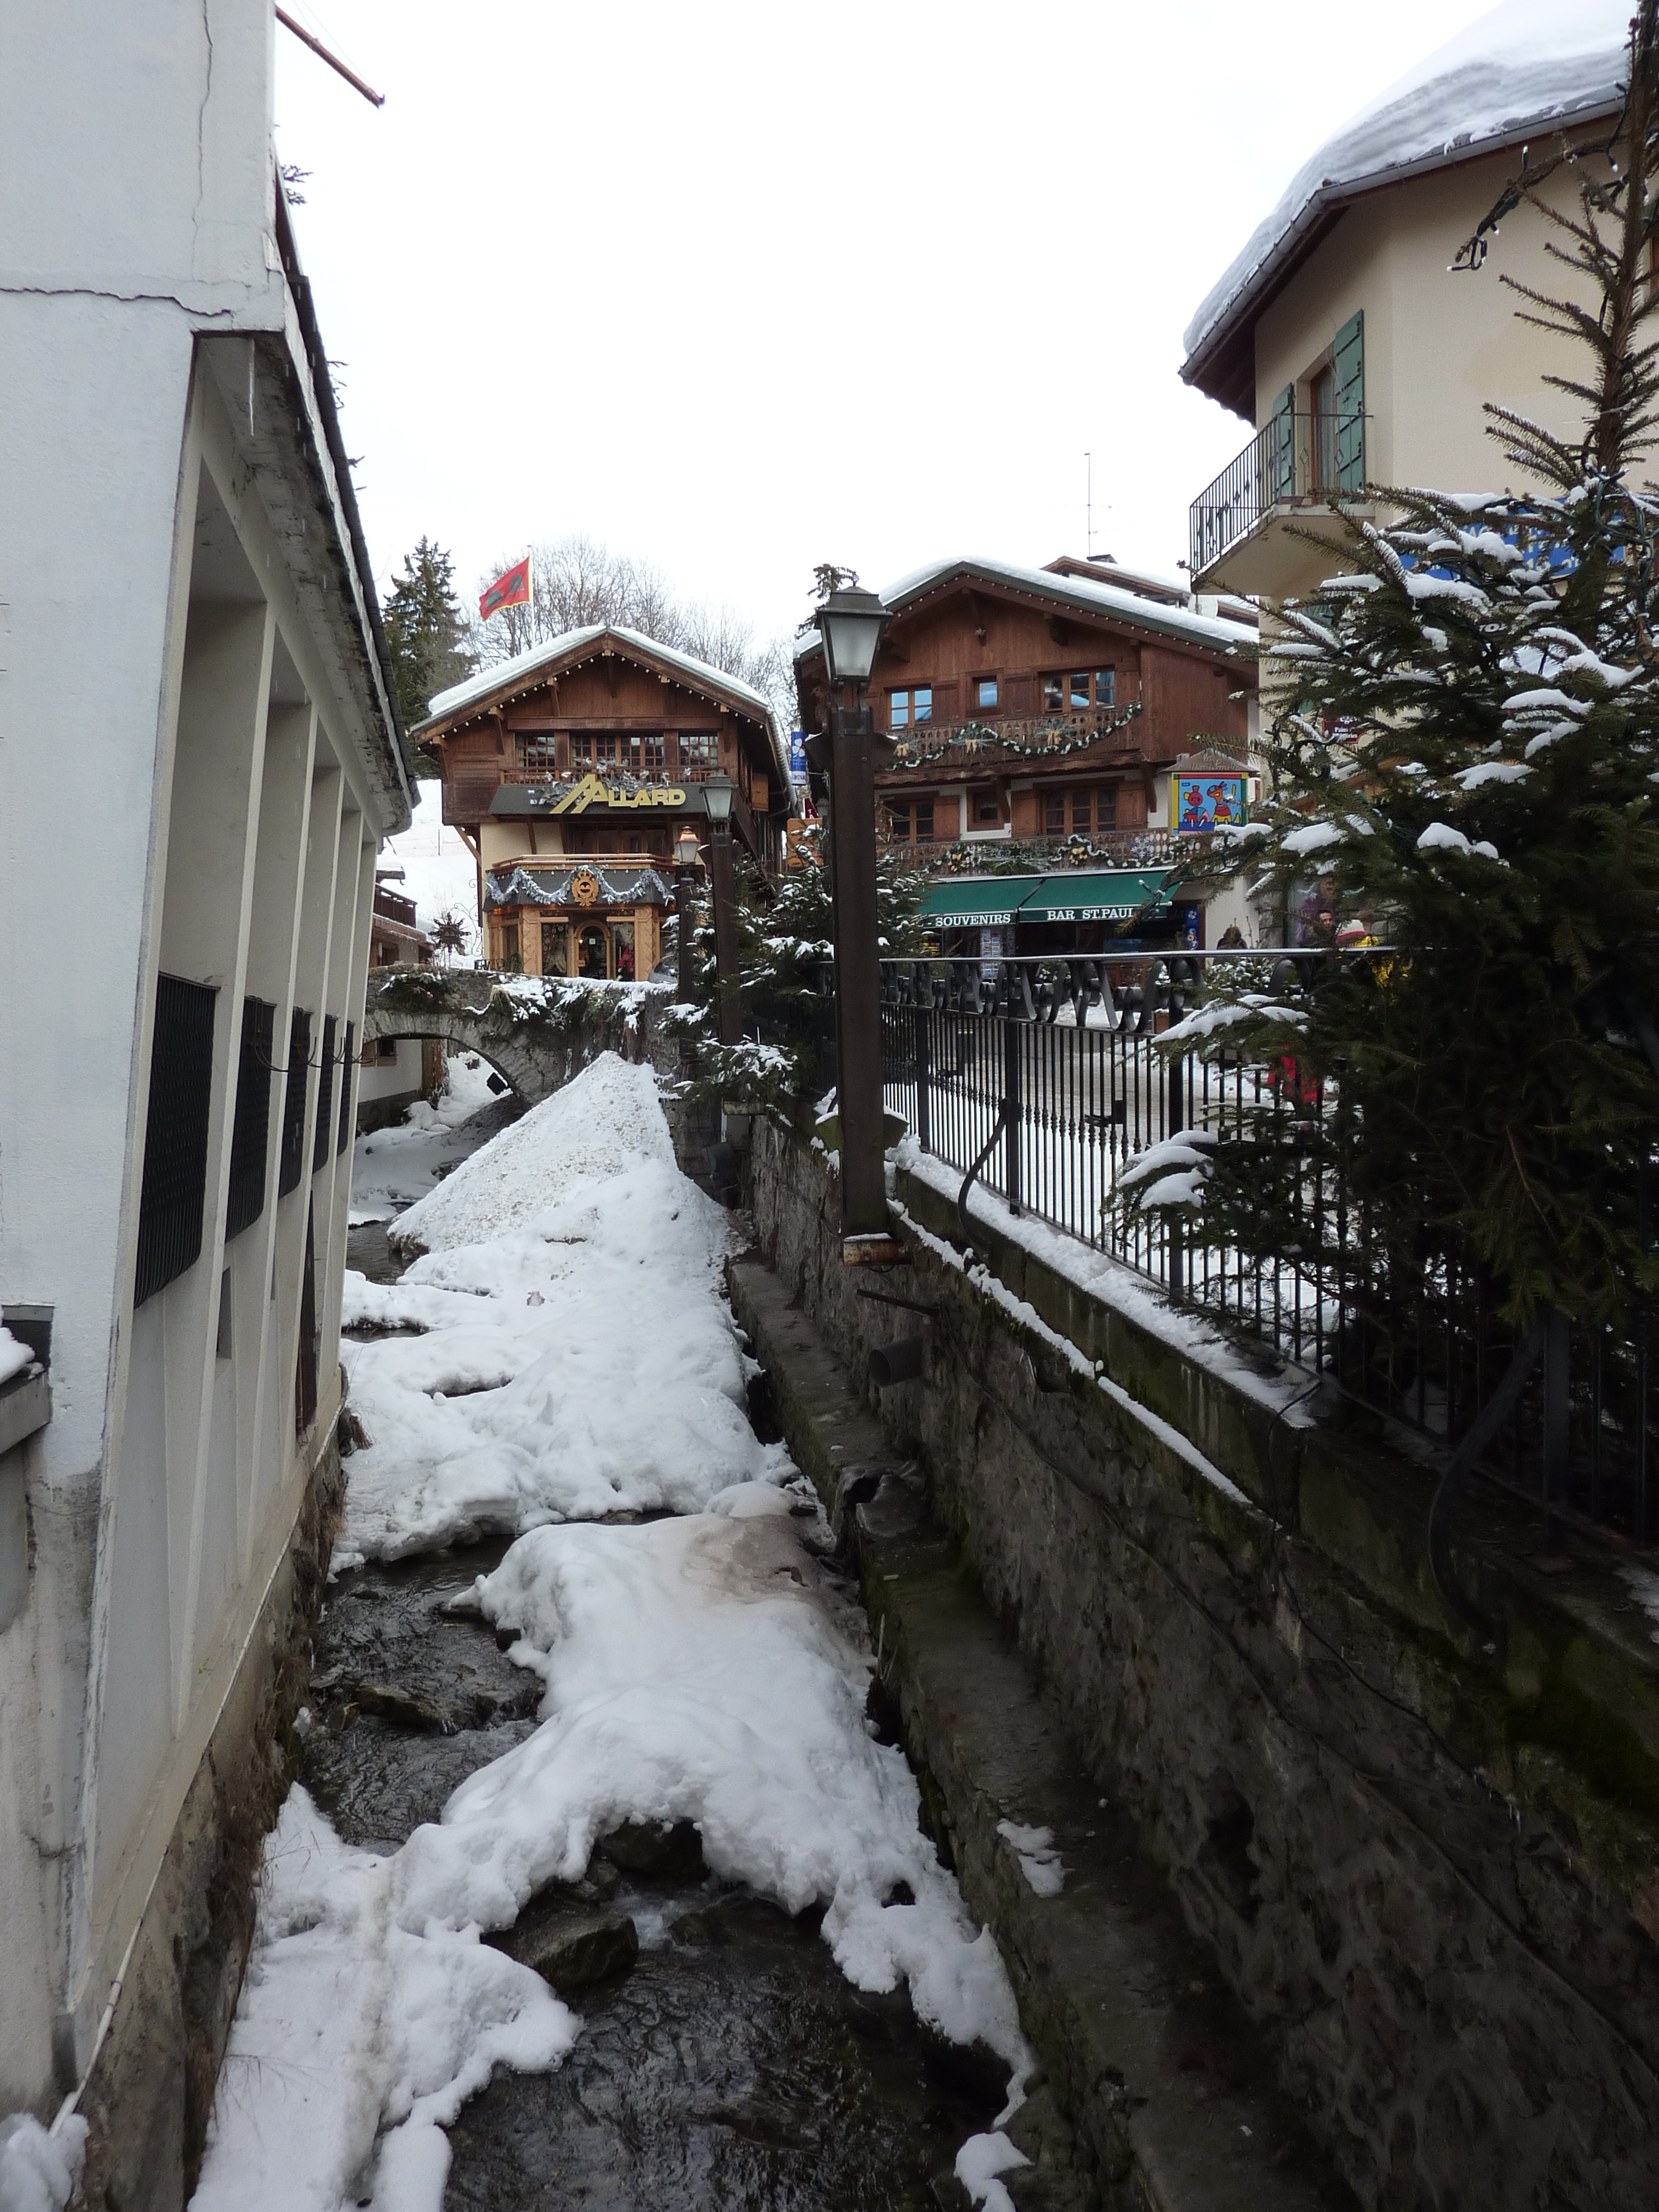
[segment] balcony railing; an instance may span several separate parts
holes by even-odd
[[[1131,728],[1140,710],[1138,705],[1125,707],[1105,706],[1072,712],[1056,712],[1026,717],[969,717],[946,722],[921,722],[892,733],[898,747],[891,765],[908,766],[950,754],[994,755],[1000,751],[1061,751],[1121,734],[1122,743],[1116,750],[1127,753],[1137,749]]]
[[[1287,410],[1276,415],[1190,507],[1190,574],[1199,577],[1279,507],[1322,504],[1362,496],[1366,488],[1364,415],[1359,412],[1294,414]]]
[[[904,839],[891,837],[878,824],[878,836],[895,851],[910,851],[920,871],[929,875],[1055,872],[1073,865],[1080,869],[1165,866],[1202,849],[1210,841],[1158,827],[1044,834],[1036,837],[964,839],[953,831],[908,845]]]

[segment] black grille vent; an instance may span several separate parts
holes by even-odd
[[[227,1243],[252,1224],[263,1212],[269,1140],[271,1076],[276,1007],[252,995],[244,1001],[225,1230]]]
[[[278,1195],[286,1195],[298,1188],[303,1171],[303,1141],[312,1018],[308,1012],[296,1007],[292,1013],[287,1064],[278,1186]]]
[[[340,1093],[336,1148],[337,1155],[345,1152],[351,1133],[350,1114],[354,1070],[356,1066],[356,1039],[355,1024],[349,1022],[346,1026],[341,1062]]]
[[[313,1172],[320,1171],[329,1156],[337,1020],[332,1015],[324,1018],[316,1121],[313,1135]]]
[[[164,975],[158,976],[133,1302],[139,1305],[193,1266],[201,1251],[209,1135],[216,992],[212,988]]]

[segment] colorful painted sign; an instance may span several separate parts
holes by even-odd
[[[1175,825],[1179,834],[1213,834],[1218,829],[1243,823],[1247,817],[1249,781],[1245,776],[1224,775],[1178,775],[1173,778]]]

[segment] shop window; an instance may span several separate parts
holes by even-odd
[[[543,922],[540,927],[541,970],[544,975],[566,975],[568,971],[568,927],[562,922]]]
[[[682,732],[678,738],[681,772],[688,776],[710,773],[718,766],[719,754],[718,733],[712,732]]]
[[[313,1137],[313,1172],[319,1171],[329,1156],[337,1021],[332,1015],[324,1018],[317,1110]]]
[[[216,991],[211,988],[164,975],[158,977],[150,1070],[134,1298],[138,1305],[185,1272],[200,1255],[205,1192]]]
[[[269,1139],[270,1109],[276,1006],[251,996],[244,999],[225,1231],[227,1243],[252,1224],[263,1211]]]
[[[986,676],[973,679],[975,705],[980,710],[996,709],[1000,703],[1000,681],[996,676]]]
[[[611,925],[612,973],[617,981],[631,981],[635,979],[635,924],[630,921],[616,922]]]
[[[519,735],[516,741],[519,767],[525,775],[538,778],[552,777],[555,770],[555,745],[552,732]]]
[[[583,979],[603,980],[607,977],[607,933],[604,926],[597,921],[582,926],[577,933],[577,972]]]
[[[890,730],[896,730],[933,720],[933,689],[931,685],[919,685],[892,690],[889,692]]]
[[[286,1066],[283,1123],[279,1159],[278,1195],[287,1195],[298,1187],[303,1170],[303,1143],[312,1019],[309,1012],[297,1007],[292,1011]]]
[[[519,924],[515,922],[501,924],[499,933],[502,969],[507,972],[521,972],[522,960]]]

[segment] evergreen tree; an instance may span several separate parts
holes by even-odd
[[[432,696],[470,674],[474,661],[466,644],[467,623],[454,589],[452,557],[423,535],[395,579],[382,614],[397,691],[398,708],[405,730],[417,726],[428,714]]]
[[[1305,991],[1226,986],[1163,1043],[1237,1055],[1267,1073],[1243,1142],[1198,1143],[1132,1176],[1126,1204],[1196,1206],[1198,1231],[1352,1280],[1367,1269],[1400,1282],[1453,1255],[1478,1271],[1505,1318],[1524,1327],[1545,1307],[1598,1324],[1621,1319],[1659,1284],[1644,1204],[1659,1121],[1659,498],[1632,473],[1654,441],[1659,376],[1652,337],[1659,109],[1656,0],[1645,0],[1633,34],[1630,88],[1615,151],[1547,165],[1577,175],[1577,205],[1565,214],[1540,198],[1541,164],[1513,189],[1550,228],[1549,252],[1571,273],[1571,297],[1524,292],[1523,318],[1588,349],[1587,373],[1547,380],[1583,404],[1584,434],[1571,443],[1501,409],[1488,408],[1504,457],[1547,489],[1487,500],[1385,491],[1401,521],[1319,540],[1341,565],[1313,600],[1290,607],[1267,659],[1278,709],[1267,749],[1276,800],[1235,840],[1230,866],[1291,896],[1297,878],[1334,878],[1340,915],[1362,916],[1387,953],[1327,957]],[[1346,1211],[1310,1217],[1313,1188],[1346,1192]]]

